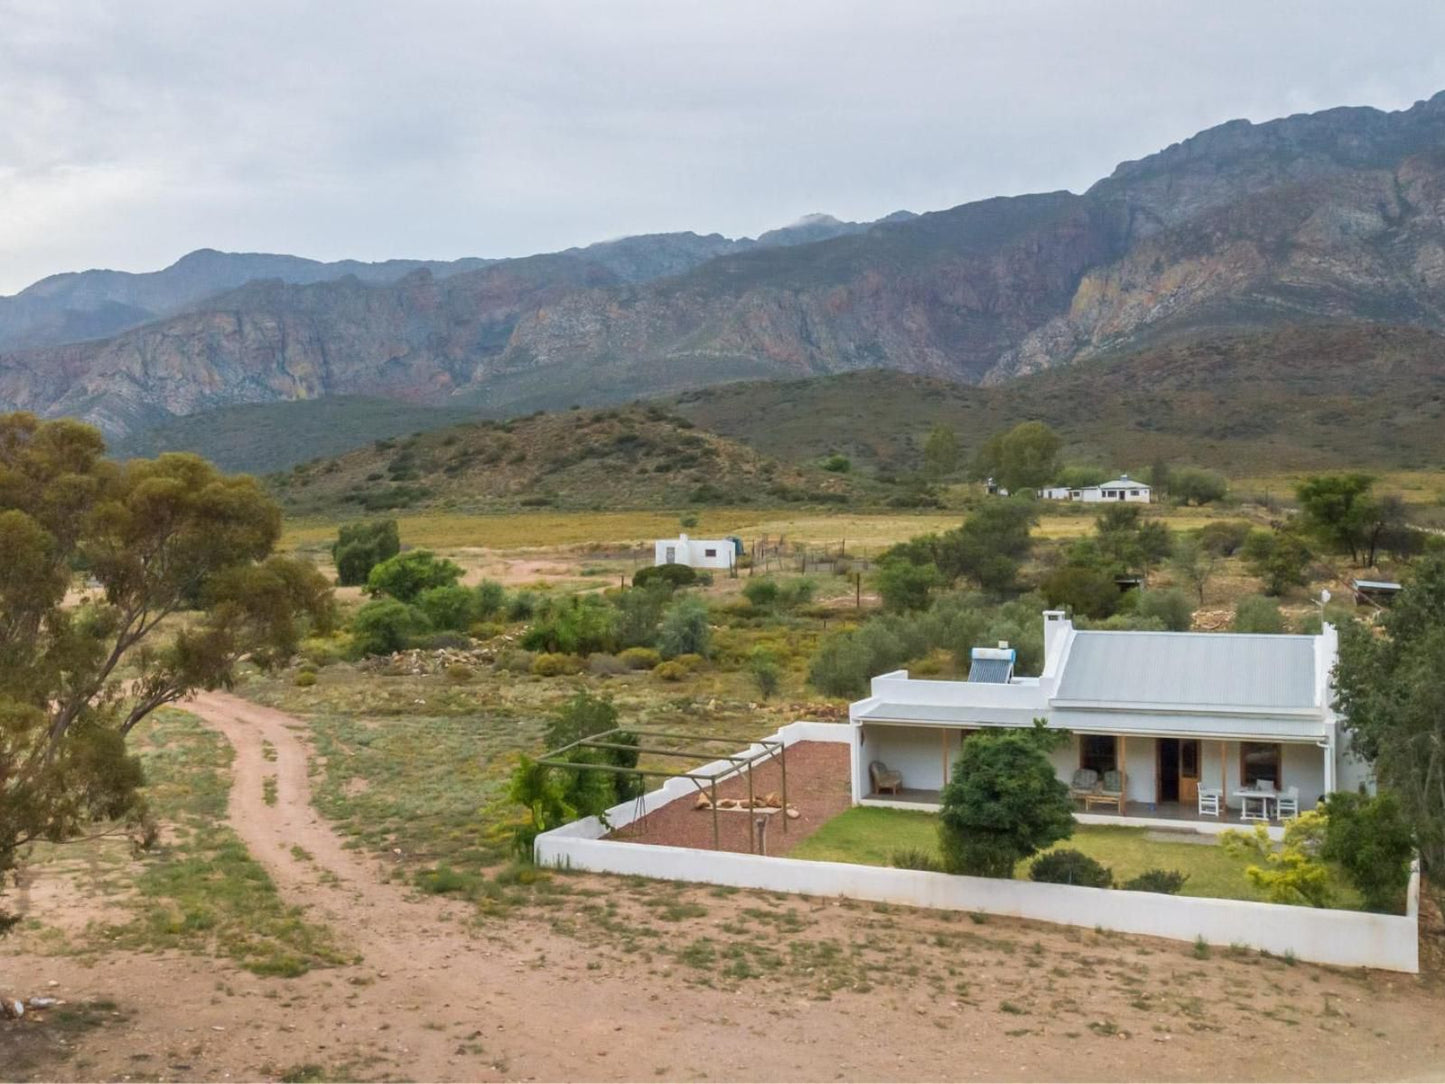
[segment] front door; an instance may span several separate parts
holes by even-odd
[[[1157,800],[1162,803],[1176,802],[1191,806],[1197,802],[1200,773],[1201,747],[1199,740],[1170,738],[1160,738],[1157,743],[1158,760],[1157,767]]]
[[[670,545],[665,548],[665,562],[668,564],[672,564],[676,563],[676,555],[677,551],[675,545]]]
[[[1201,765],[1201,742],[1197,740],[1179,740],[1179,801],[1187,805],[1197,804]]]

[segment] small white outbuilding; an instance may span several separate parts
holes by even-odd
[[[655,565],[680,564],[696,568],[719,569],[732,569],[736,562],[736,546],[732,539],[701,540],[691,539],[684,533],[675,539],[660,539],[655,542]]]

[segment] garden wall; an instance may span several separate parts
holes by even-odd
[[[1396,916],[1220,899],[1188,897],[943,874],[900,869],[611,841],[602,838],[608,831],[597,818],[586,818],[537,837],[534,855],[539,865],[829,897],[833,896],[918,907],[969,911],[1194,942],[1199,937],[1216,946],[1237,944],[1318,963],[1418,972],[1418,872],[1411,877],[1406,916]],[[695,790],[690,782],[679,778],[646,795],[641,804],[629,802],[608,811],[613,829]],[[780,729],[773,737],[788,746],[800,741],[851,741],[852,726],[801,721]]]

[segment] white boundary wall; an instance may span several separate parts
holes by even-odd
[[[1199,939],[1218,945],[1237,944],[1318,963],[1418,973],[1418,870],[1410,880],[1406,915],[1399,916],[1220,899],[1188,897],[943,874],[909,870],[613,841],[601,838],[608,831],[597,818],[586,818],[538,836],[534,854],[538,865],[828,897],[833,896],[926,908],[961,910],[1188,941]],[[772,737],[787,746],[802,741],[850,742],[854,727],[801,721],[782,728]],[[697,790],[687,779],[674,779],[644,797],[641,804],[647,813]],[[613,828],[632,822],[639,803],[627,802],[608,812]],[[710,769],[728,765],[717,761]]]

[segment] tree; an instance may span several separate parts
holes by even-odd
[[[1067,563],[1046,575],[1040,584],[1040,589],[1051,607],[1068,609],[1077,614],[1096,619],[1110,617],[1120,606],[1120,591],[1112,574],[1100,568]]]
[[[426,617],[419,609],[392,598],[379,598],[368,602],[360,608],[352,618],[350,631],[354,650],[364,656],[391,654],[404,649],[413,637],[429,630],[430,625]]]
[[[1270,902],[1317,907],[1329,907],[1333,895],[1330,885],[1329,868],[1321,856],[1326,830],[1326,819],[1323,811],[1308,811],[1295,818],[1286,826],[1282,846],[1276,849],[1265,825],[1257,823],[1251,834],[1232,829],[1222,834],[1220,842],[1231,856],[1253,858],[1259,863],[1248,866],[1245,871],[1249,880],[1264,891]]]
[[[1379,629],[1352,621],[1341,629],[1339,656],[1335,671],[1336,709],[1342,713],[1353,738],[1353,749],[1371,763],[1380,787],[1394,794],[1408,823],[1413,828],[1425,871],[1438,875],[1445,870],[1445,554],[1433,553],[1417,562],[1412,576],[1389,609],[1379,619]]]
[[[1414,852],[1414,834],[1395,795],[1387,791],[1373,797],[1340,791],[1326,798],[1327,825],[1320,857],[1340,863],[1369,910],[1384,913],[1402,912],[1411,872],[1410,868]]]
[[[432,627],[439,630],[464,631],[469,628],[477,612],[478,599],[475,591],[457,584],[424,589],[417,597],[417,606],[427,617]]]
[[[201,690],[229,686],[243,654],[264,668],[292,654],[307,629],[328,632],[334,617],[330,585],[311,565],[271,553],[280,535],[280,510],[250,477],[224,475],[199,457],[174,453],[118,465],[105,459],[104,441],[96,430],[72,421],[43,422],[25,413],[0,417],[0,578],[0,886],[29,842],[71,840],[97,822],[144,823],[141,764],[127,749],[127,737],[158,708]],[[65,602],[75,569],[84,569],[94,585],[77,606]],[[180,625],[174,615],[193,606],[200,612]]]
[[[940,843],[945,869],[951,872],[1008,879],[1019,861],[1072,834],[1075,820],[1067,786],[1057,778],[1046,752],[1065,737],[1064,732],[1047,730],[1041,719],[1030,729],[990,729],[976,733],[965,740],[951,776],[940,795]]]
[[[1312,557],[1311,552],[1300,537],[1291,531],[1272,532],[1267,530],[1250,531],[1242,548],[1246,563],[1252,573],[1262,579],[1267,595],[1278,596],[1285,594],[1290,587],[1303,585],[1306,581],[1306,569]]]
[[[383,520],[344,525],[340,528],[337,542],[333,544],[331,552],[338,574],[338,583],[344,586],[359,586],[365,584],[373,567],[400,552],[399,532],[395,519]]]
[[[1203,505],[1224,500],[1228,493],[1228,483],[1224,476],[1218,472],[1193,468],[1185,468],[1173,473],[1169,488],[1170,495],[1186,504]]]
[[[1364,548],[1368,546],[1372,526],[1380,517],[1380,509],[1371,492],[1374,480],[1371,475],[1360,473],[1311,476],[1297,486],[1296,493],[1305,527],[1327,545],[1349,554],[1358,564]],[[1373,546],[1370,559],[1373,564]]]
[[[405,603],[414,603],[424,590],[454,585],[461,577],[463,570],[451,561],[437,557],[427,550],[414,550],[387,559],[374,567],[368,577],[366,591],[374,596],[384,594]]]
[[[684,597],[671,604],[664,614],[658,636],[658,649],[664,658],[671,659],[683,654],[693,654],[706,657],[710,654],[711,634],[708,608],[702,600],[694,597]]]
[[[1156,499],[1160,499],[1171,494],[1174,477],[1174,473],[1168,461],[1162,456],[1158,456],[1153,461],[1147,473],[1147,480],[1156,495]],[[1099,479],[1103,481],[1108,479]]]
[[[1177,580],[1195,594],[1199,605],[1204,605],[1206,587],[1212,579],[1218,567],[1220,555],[1205,546],[1197,536],[1183,535],[1175,543],[1171,564],[1171,568]]]
[[[926,609],[930,602],[933,590],[942,584],[943,578],[935,564],[918,564],[900,557],[881,559],[874,575],[874,581],[886,610],[900,612]]]
[[[1008,594],[1017,588],[1017,572],[1032,550],[1031,528],[1037,521],[1037,513],[1032,503],[1020,498],[987,502],[970,514],[962,526],[941,536],[936,543],[936,563],[939,571],[950,584],[962,576],[971,579],[983,590],[996,595]]]
[[[958,469],[960,452],[957,437],[953,429],[939,422],[931,431],[925,443],[923,451],[925,471],[930,478],[937,480],[950,476]]]
[[[1096,519],[1095,536],[1099,551],[1115,573],[1141,572],[1147,580],[1148,572],[1172,552],[1173,537],[1166,524],[1157,518],[1145,519],[1138,505],[1117,504],[1108,506]]]
[[[655,644],[664,609],[671,597],[671,591],[663,582],[650,586],[633,588],[619,591],[611,596],[612,605],[616,611],[615,632],[618,645],[622,648],[635,647],[649,647]]]
[[[1014,493],[1025,488],[1038,489],[1050,483],[1059,470],[1058,456],[1063,442],[1044,422],[1024,422],[1005,433],[994,435],[985,442],[978,456],[977,470],[980,475],[993,477],[1000,485]]]

